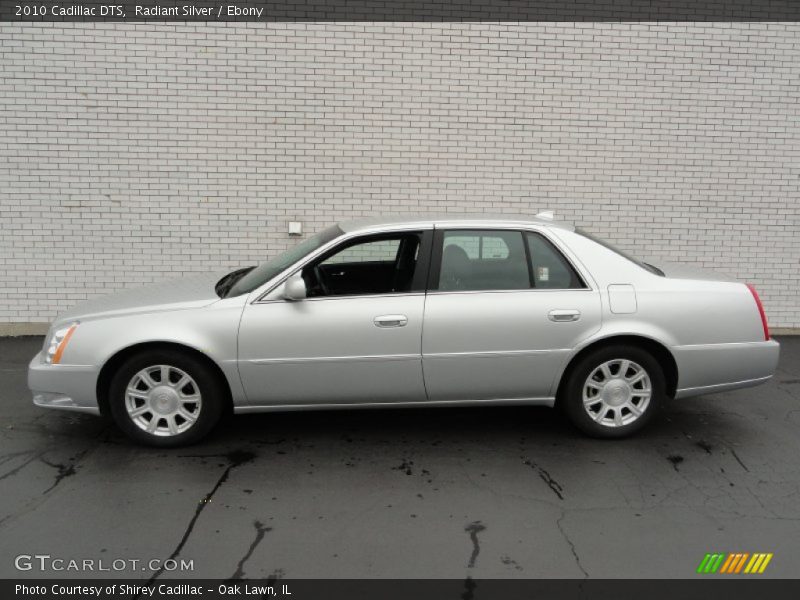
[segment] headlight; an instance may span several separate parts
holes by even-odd
[[[45,344],[44,353],[44,362],[47,364],[58,364],[60,361],[65,348],[79,323],[75,322],[67,326],[54,331]]]

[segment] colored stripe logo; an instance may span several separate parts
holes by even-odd
[[[706,553],[698,567],[696,572],[700,574],[759,574],[764,573],[773,556],[773,553]]]

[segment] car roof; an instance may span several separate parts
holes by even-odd
[[[414,216],[408,215],[377,217],[353,220],[339,223],[339,227],[346,233],[373,231],[382,229],[409,228],[418,227],[422,228],[443,227],[474,226],[498,227],[535,225],[570,230],[574,230],[574,226],[569,223],[548,218],[536,216],[471,214],[442,214],[440,215],[428,215]]]

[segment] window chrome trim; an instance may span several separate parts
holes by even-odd
[[[300,303],[311,302],[330,301],[350,299],[372,299],[392,297],[408,297],[417,296],[424,297],[426,292],[420,291],[412,292],[394,292],[382,294],[345,295],[316,297],[306,298],[300,301],[296,301],[293,303],[302,302]],[[278,298],[254,301],[252,304],[263,304],[282,303],[293,302]]]
[[[597,291],[597,285],[595,281],[573,253],[565,245],[560,238],[550,234],[546,226],[529,226],[509,224],[501,224],[489,226],[485,224],[471,224],[463,226],[438,226],[434,229],[444,231],[479,230],[483,231],[506,230],[517,231],[523,233],[528,232],[540,235],[553,245],[553,246],[582,279],[584,286],[577,288],[543,288],[503,289],[471,290],[460,290],[444,291],[427,289],[426,293],[431,294],[467,293],[519,292],[534,291],[538,292],[589,291]],[[441,268],[441,258],[440,265],[431,264],[430,268]],[[522,240],[526,245],[528,241]]]
[[[287,301],[282,299],[263,299],[270,294],[292,276],[300,271],[310,262],[341,244],[357,238],[386,234],[433,230],[433,225],[427,226],[409,226],[388,229],[379,229],[364,231],[344,232],[338,237],[307,255],[251,293],[252,299],[248,298],[248,304],[261,304]],[[367,295],[354,295],[352,296],[336,296],[335,298],[367,297]],[[390,295],[404,295],[425,293],[417,291],[405,293],[392,294]],[[391,294],[376,294],[371,296],[384,297]],[[307,297],[303,302],[316,299]],[[334,297],[316,298],[317,299],[330,299]]]
[[[589,272],[559,237],[551,233],[546,225],[466,223],[450,224],[440,224],[433,223],[421,225],[385,226],[352,232],[346,232],[303,258],[251,293],[246,304],[267,304],[287,301],[283,299],[264,299],[290,277],[298,272],[314,259],[340,244],[357,238],[375,235],[421,231],[452,230],[507,230],[536,233],[543,236],[554,246],[581,277],[586,285],[582,288],[535,288],[504,290],[464,290],[448,291],[430,290],[418,291],[399,293],[307,298],[302,302],[326,300],[358,298],[372,298],[394,296],[407,296],[431,294],[500,293],[521,292],[598,291],[598,286]],[[431,262],[429,268],[435,267]]]
[[[512,289],[498,289],[476,290],[432,290],[427,292],[428,295],[444,295],[489,294],[527,293],[539,292],[538,293],[574,292],[593,292],[596,290],[586,287],[580,288],[558,288],[540,289],[534,288]]]

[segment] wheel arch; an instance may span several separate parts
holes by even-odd
[[[116,371],[131,357],[140,353],[157,350],[176,350],[191,356],[206,364],[214,375],[223,385],[225,392],[225,398],[226,410],[231,411],[233,404],[231,386],[221,367],[211,358],[206,354],[190,346],[178,342],[156,341],[152,341],[134,344],[121,349],[107,359],[99,371],[96,387],[97,404],[102,415],[106,416],[110,414],[108,405],[111,382]]]
[[[581,349],[571,357],[567,365],[562,372],[558,385],[556,395],[557,403],[560,398],[573,369],[583,357],[601,348],[621,344],[636,346],[650,353],[659,363],[663,368],[666,385],[666,393],[669,398],[674,398],[678,382],[678,369],[676,360],[669,348],[661,342],[649,337],[633,334],[619,334],[596,340]]]

